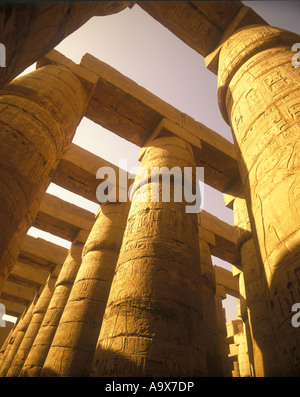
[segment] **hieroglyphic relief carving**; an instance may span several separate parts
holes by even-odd
[[[201,306],[201,283],[197,226],[197,214],[185,214],[185,202],[138,202],[132,200],[128,221],[104,317],[92,368],[91,375],[96,376],[107,374],[111,376],[157,376],[162,373],[166,376],[200,376],[206,373],[203,340],[203,318]],[[154,140],[151,146],[144,153],[141,166],[149,170],[153,166],[191,166],[195,167],[192,153],[187,144],[179,138],[168,137]],[[139,173],[136,179],[137,195],[139,188]]]
[[[220,53],[219,84],[218,90],[220,109],[226,121],[231,124],[237,148],[238,163],[249,211],[254,240],[264,265],[264,271],[269,293],[269,305],[278,354],[284,358],[283,373],[290,375],[299,373],[299,363],[291,352],[296,350],[300,358],[300,336],[291,325],[291,294],[289,286],[290,277],[299,269],[300,242],[300,215],[299,138],[299,115],[300,104],[299,71],[291,66],[291,45],[299,40],[299,35],[277,28],[262,26],[250,26],[235,33],[224,45]],[[253,91],[259,93],[263,100],[253,107],[248,97]],[[293,293],[293,299],[300,302],[300,292],[297,283]],[[247,44],[248,37],[252,37],[251,44]]]
[[[96,220],[84,246],[82,254],[82,261],[66,304],[41,372],[41,376],[87,376],[89,372],[109,292],[123,236],[130,204],[129,203],[105,202],[99,209]]]

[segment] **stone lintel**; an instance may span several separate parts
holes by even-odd
[[[228,294],[237,298],[241,297],[240,296],[238,279],[237,278],[233,276],[232,272],[226,269],[216,265],[214,265],[215,273],[216,284],[218,284],[224,287],[227,294]]]
[[[244,190],[240,179],[241,178],[237,179],[235,183],[231,186],[224,192],[223,193],[223,197],[225,204],[226,207],[230,209],[233,209],[233,203],[236,198],[244,198]]]
[[[43,198],[39,211],[33,224],[33,226],[69,241],[73,241],[76,237],[81,229],[83,230],[90,231],[93,225],[96,216],[91,212],[61,199],[53,195],[46,193]]]
[[[92,94],[85,116],[96,123],[142,148],[164,118],[164,123],[169,123],[168,128],[172,128],[172,132],[182,137],[192,144],[197,165],[205,167],[206,183],[219,190],[223,191],[235,182],[239,175],[237,167],[234,145],[217,133],[191,117],[181,112],[119,72],[107,64],[89,54],[85,54],[79,66],[55,50],[38,62],[38,67],[48,63],[53,63],[57,65],[63,65],[68,68],[91,90]]]
[[[190,47],[203,56],[206,56],[216,45],[219,41],[226,27],[234,17],[242,5],[241,1],[227,2],[217,2],[201,1],[141,1],[136,3],[155,19]]]
[[[97,170],[101,167],[110,167],[115,171],[116,177],[116,182],[117,198],[118,200],[119,186],[119,177],[121,172],[125,174],[125,171],[119,169],[119,167],[84,149],[74,144],[71,144],[70,148],[64,155],[62,159],[59,163],[52,178],[52,182],[72,192],[100,205],[99,201],[97,200],[96,193],[97,186],[104,180],[96,179]],[[133,180],[127,177],[128,188],[133,181]]]
[[[95,122],[138,146],[143,147],[151,135],[158,133],[160,128],[172,128],[172,133],[180,136],[192,144],[197,165],[205,168],[205,182],[218,190],[223,191],[235,182],[239,175],[237,167],[234,145],[217,133],[191,117],[170,105],[113,68],[89,54],[85,54],[81,61],[81,65],[92,71],[100,77],[87,111],[86,116]]]
[[[37,238],[27,235],[21,248],[21,254],[28,254],[33,257],[34,257],[38,260],[40,259],[54,264],[58,264],[62,265],[66,257],[68,250],[65,248],[57,245],[51,242],[45,240],[41,238]]]

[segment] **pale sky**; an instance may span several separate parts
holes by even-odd
[[[62,41],[55,49],[78,64],[85,53],[89,53],[105,62],[170,104],[223,136],[232,142],[231,130],[223,120],[219,111],[217,101],[217,76],[206,69],[203,57],[181,41],[139,7],[135,5],[132,9],[126,9],[117,14],[93,18],[71,35]],[[129,168],[138,165],[137,159],[139,148],[89,120],[84,118],[78,128],[73,142],[118,166],[119,159],[127,159]],[[245,4],[251,7],[271,25],[280,27],[300,34],[300,1],[246,1]],[[233,224],[233,212],[225,207],[222,194],[205,185],[204,202],[204,209],[228,223]],[[96,213],[99,205],[69,193],[51,184],[47,191]],[[223,302],[229,319],[236,317],[236,299],[230,297]],[[69,243],[31,228],[29,234],[51,240],[56,243],[69,247]],[[231,270],[231,265],[213,256],[213,263]],[[31,67],[26,72],[35,69]]]

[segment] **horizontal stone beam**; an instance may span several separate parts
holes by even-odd
[[[20,262],[30,263],[38,265],[52,273],[55,271],[56,267],[60,267],[64,262],[65,259],[68,252],[66,248],[59,246],[53,243],[40,238],[36,238],[29,235],[27,235],[23,244],[18,260]]]
[[[206,242],[207,241],[210,247],[211,254],[219,258],[232,264],[240,261],[240,253],[236,246],[236,238],[234,228],[235,227],[221,220],[220,219],[204,210],[203,210],[198,214],[199,228],[199,238],[203,238]]]
[[[221,45],[234,31],[244,26],[255,24],[262,24],[267,25],[269,24],[251,8],[246,6],[240,1],[143,1],[139,1],[138,5],[185,43],[205,58],[206,65],[213,73],[217,74],[218,60]]]
[[[69,241],[73,241],[78,234],[80,230],[90,231],[95,221],[95,215],[91,212],[77,206],[48,193],[47,192],[44,196],[40,206],[39,211],[33,224],[33,226]]]
[[[4,304],[5,306],[6,314],[12,316],[16,317],[18,318],[23,312],[27,306],[28,305],[27,302],[23,301],[19,301],[7,299],[5,298],[5,294],[0,296],[0,303]],[[9,297],[7,298],[11,298],[12,297]],[[13,298],[14,300],[15,298],[15,297]]]
[[[82,81],[95,86],[86,114],[86,117],[105,128],[140,147],[144,145],[156,129],[161,126],[173,134],[181,136],[193,145],[194,152],[197,166],[205,168],[205,183],[222,192],[228,190],[239,178],[234,145],[217,133],[191,117],[170,105],[116,70],[107,64],[87,53],[82,59],[80,65],[75,64],[57,51],[53,50],[37,63],[39,67],[49,63],[62,64],[71,69]]]
[[[141,1],[136,3],[149,14],[189,46],[202,55],[205,56],[215,48],[222,36],[223,32],[242,6],[241,1],[229,1],[225,2],[221,1],[216,1],[212,2],[208,1]]]
[[[117,193],[119,188],[119,176],[122,171],[127,176],[125,171],[120,170],[117,166],[82,148],[74,144],[71,144],[70,148],[65,154],[56,169],[52,179],[52,182],[72,192],[100,205],[99,201],[97,200],[96,193],[97,186],[104,180],[100,179],[96,179],[96,175],[99,168],[104,167],[110,167],[115,171],[117,184],[116,185]],[[133,180],[127,177],[128,185],[129,187]]]
[[[176,135],[180,135],[193,145],[194,153],[197,166],[205,168],[205,183],[222,192],[229,188],[239,177],[234,146],[219,134],[170,105],[105,63],[87,53],[82,59],[80,65],[97,75],[99,79],[86,113],[87,117],[112,132],[141,147],[146,143],[148,139],[164,119],[168,125],[163,127]]]
[[[232,272],[226,269],[216,265],[214,265],[215,272],[215,276],[216,284],[220,286],[224,287],[226,294],[228,294],[237,298],[240,298],[239,287],[238,279],[237,278],[233,276]]]

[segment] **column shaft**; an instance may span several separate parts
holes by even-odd
[[[0,142],[0,215],[1,230],[0,251],[0,292],[7,277],[19,253],[22,242],[38,211],[41,199],[50,181],[49,176],[55,167],[57,162],[68,148],[74,135],[76,128],[82,117],[87,103],[87,93],[76,76],[70,70],[61,66],[47,65],[27,75],[20,77],[3,88],[0,92],[0,123],[1,127]]]
[[[218,338],[220,349],[221,357],[223,372],[225,377],[230,377],[232,376],[229,358],[229,347],[227,341],[226,317],[225,310],[222,303],[223,297],[218,294],[218,291],[216,291],[215,300],[217,318],[218,334]]]
[[[245,299],[244,304],[248,307],[241,310],[248,316],[252,342],[253,362],[256,377],[281,375],[278,366],[278,360],[276,353],[274,335],[272,335],[272,331],[271,314],[268,309],[267,303],[268,295],[268,289],[264,275],[263,265],[259,261],[255,248],[246,202],[244,198],[235,198],[233,206],[235,230],[237,238],[237,243],[241,253],[242,280],[240,280],[241,289],[244,290]]]
[[[206,367],[203,342],[203,317],[201,305],[201,276],[200,271],[197,214],[185,213],[185,202],[175,202],[171,192],[171,202],[150,202],[147,191],[152,188],[161,194],[162,182],[147,182],[151,167],[166,167],[170,169],[174,166],[179,166],[182,172],[184,166],[195,168],[192,150],[183,140],[175,137],[155,139],[144,153],[140,169],[135,180],[132,192],[132,202],[125,233],[102,325],[91,372],[91,376],[200,376],[206,374]],[[170,182],[170,187],[175,189],[174,182]]]
[[[5,377],[10,368],[11,364],[13,361],[17,352],[26,332],[32,318],[33,312],[38,296],[35,297],[24,315],[20,320],[14,329],[9,342],[3,355],[2,360],[2,364],[0,374],[1,377]]]
[[[44,288],[33,309],[32,317],[16,354],[7,373],[6,377],[17,377],[19,374],[25,361],[28,354],[39,329],[53,293],[56,280],[56,278],[50,275]]]
[[[77,239],[72,243],[65,261],[60,272],[56,282],[54,291],[48,307],[37,335],[22,368],[19,376],[39,376],[56,331],[58,325],[67,301],[81,262],[82,251],[84,244],[83,242]]]
[[[125,227],[129,208],[129,203],[108,203],[101,205],[94,225],[83,249],[82,262],[50,348],[41,373],[42,376],[88,376],[101,325],[115,267],[117,261]]]
[[[201,276],[202,277],[203,299],[203,311],[205,332],[205,338],[206,342],[205,345],[207,369],[207,376],[224,376],[225,374],[222,364],[218,331],[217,312],[215,299],[216,289],[216,284],[214,272],[214,268],[212,262],[210,250],[208,243],[200,239]]]
[[[291,323],[291,309],[294,303],[300,302],[299,270],[300,248],[300,159],[299,155],[300,69],[292,67],[292,58],[294,54],[291,50],[292,45],[300,41],[300,35],[268,26],[250,26],[235,33],[224,44],[219,57],[218,88],[219,104],[224,117],[231,125],[237,150],[237,159],[245,194],[255,245],[264,265],[264,272],[269,291],[268,300],[274,336],[276,340],[275,344],[282,367],[281,375],[300,375],[300,332]]]

